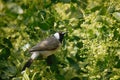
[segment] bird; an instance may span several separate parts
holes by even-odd
[[[32,63],[36,58],[40,56],[41,57],[44,59],[45,58],[46,58],[51,55],[54,54],[54,50],[55,51],[59,48],[62,43],[64,36],[65,32],[57,32],[55,33],[51,36],[41,41],[31,48],[29,51],[31,53],[31,57],[29,59],[25,64],[22,69],[22,71],[25,71],[25,69],[30,67]]]

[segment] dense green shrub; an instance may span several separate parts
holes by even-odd
[[[97,0],[93,1],[89,0],[0,0],[0,80],[57,80],[120,80],[120,4],[120,0]],[[52,34],[57,31],[63,31],[68,32],[65,37],[62,47],[53,55],[48,57],[47,59],[43,60],[38,59],[34,61],[30,69],[26,69],[25,73],[21,75],[21,70],[24,64],[29,58],[30,54],[29,55],[28,49],[34,45],[41,40]]]

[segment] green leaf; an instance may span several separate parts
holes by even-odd
[[[73,67],[73,69],[80,70],[80,68],[78,64],[75,60],[70,57],[67,57],[67,59],[69,62],[71,67]]]
[[[119,22],[120,22],[120,13],[118,12],[114,12],[113,15],[114,18]]]
[[[59,80],[65,80],[65,79],[64,75],[55,75],[56,79]]]
[[[25,70],[24,74],[23,72],[23,79],[21,80],[30,80],[30,79],[29,75],[28,70]]]
[[[82,48],[83,47],[83,43],[81,42],[77,42],[76,46],[79,48]]]
[[[7,45],[7,47],[12,48],[13,47],[11,42],[10,39],[4,38],[3,40],[5,45]]]
[[[70,80],[82,80],[78,77],[74,77]]]
[[[40,23],[40,28],[43,30],[49,30],[50,28],[50,26],[46,23]]]
[[[3,59],[8,60],[6,59],[10,56],[10,52],[11,53],[9,48],[6,48],[2,49],[2,50],[0,54],[0,59]]]

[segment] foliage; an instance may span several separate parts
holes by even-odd
[[[120,0],[97,0],[93,1],[89,0],[0,0],[0,80],[119,80],[120,78],[120,22]],[[62,47],[54,55],[50,56],[46,59],[42,60],[38,59],[34,61],[30,69],[26,69],[25,73],[21,75],[21,70],[24,64],[29,58],[30,54],[29,55],[28,49],[34,45],[41,40],[52,34],[57,31],[61,31],[68,32],[66,35]]]

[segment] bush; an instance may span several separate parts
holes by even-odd
[[[0,79],[3,80],[23,80],[21,79],[28,80],[95,80],[93,79],[100,80],[116,80],[120,79],[120,41],[120,23],[119,25],[120,19],[120,4],[119,6],[120,1],[112,0],[110,1],[106,0],[107,1],[100,0],[98,1],[84,0],[38,0],[31,1],[24,0],[21,1],[17,0],[1,0],[0,3],[0,60]],[[57,31],[61,31],[68,32],[66,35],[61,48],[55,54],[50,56],[46,59],[42,60],[39,59],[35,60],[29,69],[26,69],[24,74],[21,74],[21,70],[25,62],[29,59],[30,55],[28,49],[34,45],[38,42],[44,39],[48,36],[56,32]]]

